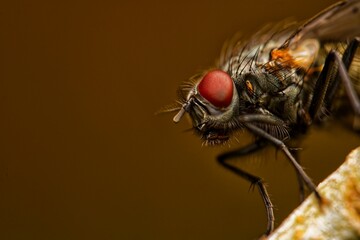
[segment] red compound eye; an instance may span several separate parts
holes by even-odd
[[[231,103],[233,95],[233,82],[230,76],[225,72],[221,70],[214,70],[207,73],[203,78],[198,85],[198,91],[202,97],[203,97],[215,106],[221,108],[228,107]]]

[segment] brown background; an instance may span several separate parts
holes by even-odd
[[[263,205],[257,192],[248,192],[249,184],[218,166],[215,160],[216,154],[228,148],[201,148],[201,142],[189,132],[184,132],[190,125],[185,121],[176,126],[172,122],[173,115],[154,116],[154,112],[175,99],[177,86],[198,70],[211,65],[217,57],[223,42],[237,31],[250,33],[269,22],[275,22],[292,16],[300,20],[310,17],[334,1],[327,0],[315,1],[311,0],[295,1],[276,0],[236,1],[153,1],[9,1],[0,3],[0,239],[254,239],[265,230],[266,219]],[[338,166],[347,152],[359,143],[359,137],[344,129],[331,124],[321,129],[314,129],[303,145],[302,157],[308,173],[317,183]],[[242,166],[266,179],[276,208],[277,224],[297,205],[298,197],[294,171],[278,152],[269,149],[265,155],[254,157]],[[245,135],[243,141],[250,140]]]

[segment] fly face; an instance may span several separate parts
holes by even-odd
[[[237,113],[238,105],[238,95],[233,81],[227,72],[217,69],[209,71],[199,79],[187,94],[186,99],[183,99],[184,103],[180,111],[174,118],[174,122],[178,122],[184,113],[188,112],[192,120],[194,129],[206,143],[212,145],[226,142],[229,138],[230,133],[232,129],[236,124],[234,120]]]

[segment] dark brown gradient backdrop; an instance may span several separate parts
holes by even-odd
[[[174,126],[171,114],[154,116],[154,112],[175,99],[177,86],[197,71],[211,65],[218,56],[223,42],[236,32],[251,33],[267,23],[278,21],[291,16],[302,21],[334,2],[330,0],[312,1],[259,0],[255,1],[153,1],[26,1],[5,1],[0,4],[0,226],[0,239],[228,239],[254,239],[265,230],[266,222],[264,207],[257,192],[248,192],[249,184],[218,166],[215,155],[229,148],[203,148],[199,139],[185,130],[191,126],[186,121]],[[359,137],[338,126],[330,125],[320,129],[314,129],[303,145],[302,158],[309,174],[317,183],[337,167],[346,153],[360,142]],[[243,165],[248,170],[261,176],[267,181],[276,209],[277,225],[298,204],[297,186],[294,171],[280,153],[270,150],[265,154],[248,161]],[[250,139],[244,135],[241,145]]]

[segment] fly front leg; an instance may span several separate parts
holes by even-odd
[[[257,126],[250,123],[244,123],[244,126],[253,133],[257,136],[267,140],[268,141],[273,144],[284,152],[287,157],[288,158],[300,177],[302,178],[302,180],[312,193],[313,191],[314,193],[316,198],[318,199],[319,203],[322,203],[322,199],[321,196],[317,190],[315,185],[299,164],[291,153],[287,146],[284,143],[284,142],[276,138]]]
[[[299,189],[299,197],[300,203],[304,201],[305,197],[305,191],[303,179],[301,175],[300,175],[298,171],[296,171],[297,178]],[[295,159],[298,163],[300,166],[300,159],[299,159],[297,150],[290,150],[291,154],[293,155]]]
[[[253,185],[257,187],[265,206],[267,215],[267,229],[264,235],[269,235],[273,231],[274,227],[274,221],[273,206],[262,179],[247,172],[232,165],[228,161],[229,159],[246,155],[256,151],[264,147],[267,144],[261,139],[253,143],[238,150],[233,151],[219,155],[217,160],[222,166],[229,170],[248,181]]]
[[[311,119],[314,119],[318,117],[322,108],[331,109],[332,104],[336,93],[341,82],[344,88],[354,114],[353,128],[356,130],[360,130],[360,100],[347,71],[350,67],[360,43],[360,39],[356,38],[348,45],[341,59],[337,51],[331,50],[327,57],[322,71],[316,83],[314,90],[315,94],[310,105],[309,112]]]

